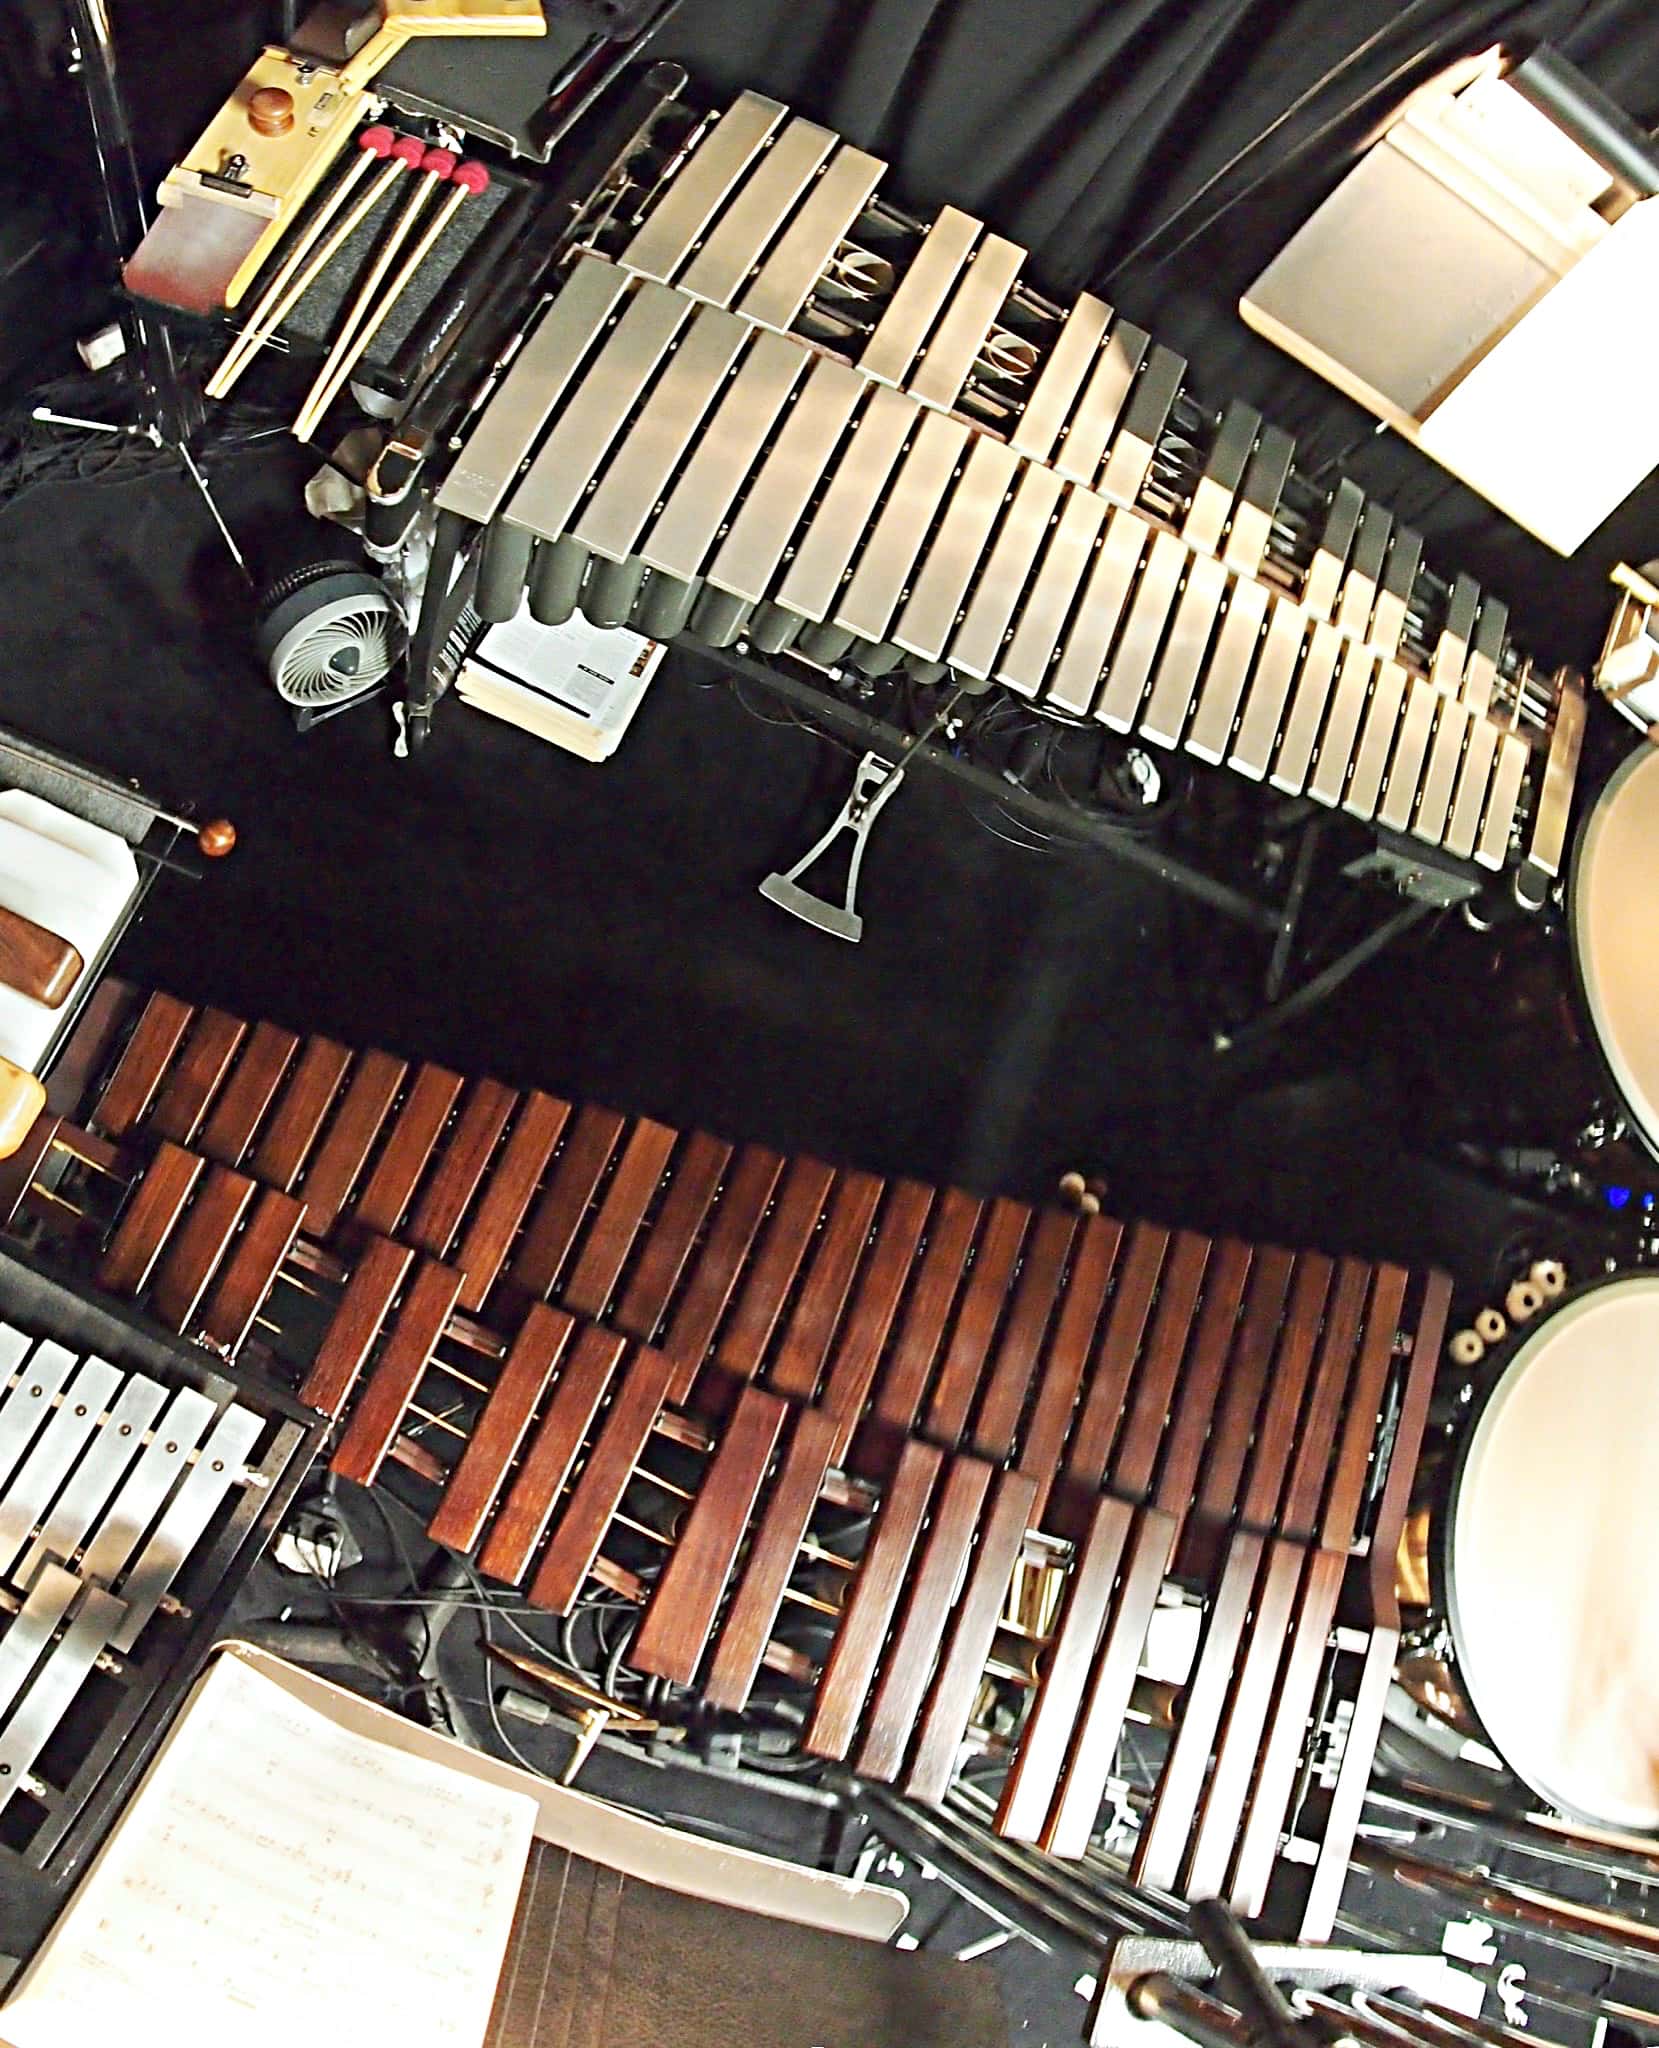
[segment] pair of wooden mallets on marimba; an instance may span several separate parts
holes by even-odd
[[[208,397],[225,397],[270,336],[393,185],[408,172],[416,175],[416,188],[393,223],[347,311],[341,327],[292,427],[295,437],[307,441],[465,199],[488,188],[489,173],[479,164],[377,125],[366,128],[357,139],[359,154],[296,240],[239,335],[205,387]],[[393,274],[393,268],[439,186],[452,186],[446,202],[427,225]],[[347,207],[372,165],[380,171]]]

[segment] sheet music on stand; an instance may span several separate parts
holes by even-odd
[[[530,1850],[536,1803],[530,1796],[401,1751],[324,1716],[236,1656],[213,1662],[129,1809],[0,2015],[5,2048],[63,2048],[66,2043],[120,2038],[129,2048],[175,2048],[182,2032],[225,2048],[293,2048],[293,2043],[395,2039],[408,2048],[474,2048],[484,2038]]]

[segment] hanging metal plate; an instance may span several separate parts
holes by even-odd
[[[508,501],[505,515],[509,523],[548,539],[557,539],[567,530],[572,516],[629,415],[640,402],[671,344],[693,309],[693,302],[664,286],[642,283]]]
[[[895,643],[928,660],[940,658],[947,646],[968,588],[980,570],[991,533],[1020,463],[1011,446],[982,436],[976,437],[937,532],[928,548],[892,635]]]
[[[752,92],[744,92],[713,125],[675,176],[618,260],[628,269],[661,282],[668,282],[790,110],[779,103]]]
[[[1193,560],[1177,607],[1147,705],[1137,729],[1142,737],[1173,748],[1180,742],[1204,660],[1230,579],[1223,563],[1204,553]]]
[[[800,117],[790,118],[678,282],[681,289],[718,306],[727,306],[777,234],[838,138],[830,131]]]
[[[762,326],[781,330],[789,328],[887,168],[883,161],[844,143],[809,192],[736,307],[743,317]]]
[[[0,1499],[0,1576],[8,1575],[18,1555],[48,1507],[120,1385],[121,1373],[100,1359],[87,1358],[64,1389],[60,1403]]]
[[[1029,696],[1037,696],[1046,680],[1057,642],[1067,620],[1078,588],[1092,558],[1095,542],[1110,509],[1099,495],[1073,485],[1056,524],[1050,530],[1047,548],[997,672],[1003,683]]]
[[[1361,488],[1344,478],[1338,485],[1329,506],[1324,531],[1308,571],[1302,595],[1302,606],[1313,619],[1328,619],[1365,501]]]
[[[710,584],[753,602],[763,597],[807,505],[828,466],[857,401],[869,389],[864,379],[847,366],[820,356],[784,422],[706,575]]]
[[[927,340],[922,360],[907,385],[908,392],[925,403],[948,409],[956,404],[964,383],[1002,309],[1027,253],[1022,247],[994,234],[987,234],[979,244],[931,338]]]
[[[753,330],[744,320],[707,306],[695,314],[650,397],[613,456],[601,482],[584,508],[574,530],[577,541],[615,563],[634,553],[642,529],[712,402],[722,391],[728,371]]]
[[[1223,553],[1225,564],[1239,574],[1255,575],[1259,571],[1294,452],[1294,439],[1275,426],[1262,426],[1258,443],[1247,464]]]
[[[1497,749],[1498,729],[1488,718],[1471,714],[1472,721],[1454,796],[1451,820],[1443,842],[1447,851],[1466,860],[1472,855],[1478,833]]]
[[[1086,389],[1052,461],[1062,476],[1092,487],[1104,453],[1142,361],[1152,341],[1148,332],[1121,318],[1114,323],[1104,346],[1096,356]]]
[[[1192,556],[1181,540],[1172,533],[1160,532],[1154,541],[1130,605],[1123,632],[1109,662],[1105,687],[1093,714],[1115,730],[1126,733],[1135,728],[1147,681],[1159,648],[1180,579]]]
[[[1148,522],[1124,507],[1112,511],[1083,595],[1062,648],[1045,701],[1083,718],[1093,711],[1102,676],[1136,572],[1152,531]]]
[[[496,516],[522,464],[587,353],[632,284],[626,272],[593,256],[580,257],[556,297],[518,352],[457,457],[436,498],[436,506],[484,526]]]
[[[837,607],[843,574],[865,537],[875,507],[905,443],[918,424],[920,409],[908,396],[883,386],[872,390],[865,409],[801,535],[796,552],[774,595],[776,603],[811,620],[827,620]]]
[[[638,551],[651,569],[687,582],[699,574],[710,545],[749,475],[758,454],[799,379],[813,358],[798,344],[764,332],[757,337],[719,403]]]
[[[1029,464],[1018,484],[996,540],[968,602],[963,620],[950,645],[949,663],[977,677],[991,677],[999,664],[1005,632],[1024,592],[1034,561],[1046,535],[1063,484],[1055,470]]]
[[[1351,641],[1343,653],[1336,685],[1318,747],[1317,759],[1306,789],[1314,800],[1335,807],[1341,803],[1377,660],[1371,652]]]
[[[1409,678],[1406,670],[1397,661],[1383,660],[1366,714],[1344,809],[1368,822],[1374,817],[1396,733]]]
[[[1185,739],[1185,749],[1199,759],[1219,764],[1225,755],[1239,701],[1261,642],[1261,630],[1270,598],[1266,587],[1253,579],[1240,578],[1235,584],[1213,653],[1202,678],[1197,707]]]
[[[983,225],[957,208],[946,206],[934,220],[859,357],[859,368],[867,375],[887,384],[902,384],[954,288]]]
[[[877,517],[855,573],[847,585],[835,615],[836,622],[876,642],[885,641],[896,604],[936,518],[969,437],[966,424],[932,412],[923,418],[890,492]]]
[[[1012,447],[1036,461],[1050,461],[1058,438],[1067,421],[1112,315],[1110,307],[1086,291],[1075,300],[1054,342],[1039,377],[1009,436]]]
[[[1154,344],[1131,390],[1120,427],[1112,439],[1098,487],[1105,496],[1124,505],[1133,505],[1142,487],[1159,437],[1163,432],[1187,366],[1184,358],[1159,344]]]
[[[1303,660],[1269,778],[1273,786],[1290,794],[1300,794],[1304,785],[1343,642],[1335,625],[1323,622],[1314,628]]]
[[[1388,773],[1387,788],[1377,813],[1379,822],[1390,829],[1403,832],[1408,828],[1415,808],[1436,705],[1442,700],[1425,680],[1412,679],[1395,749]]]
[[[1253,779],[1264,779],[1278,733],[1280,718],[1301,653],[1310,620],[1302,608],[1288,600],[1275,601],[1229,759],[1230,766]]]

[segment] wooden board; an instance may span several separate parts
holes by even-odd
[[[168,1237],[184,1212],[205,1163],[200,1156],[171,1143],[163,1143],[135,1189],[98,1268],[98,1284],[109,1292],[130,1297],[143,1292]]]
[[[448,1256],[519,1099],[514,1091],[487,1077],[474,1083],[449,1133],[429,1181],[416,1205],[405,1236],[418,1248],[440,1259]]]
[[[460,1305],[475,1312],[484,1304],[506,1260],[571,1110],[567,1101],[534,1090],[523,1098],[510,1135],[488,1176],[484,1191],[463,1238],[457,1261],[466,1274]]]
[[[373,1049],[358,1056],[344,1091],[313,1154],[298,1190],[307,1207],[307,1233],[321,1239],[329,1237],[353,1190],[407,1073],[405,1061]]]
[[[890,1353],[879,1373],[868,1424],[856,1434],[850,1453],[853,1467],[863,1477],[880,1480],[892,1472],[920,1411],[954,1302],[961,1285],[984,1204],[959,1189],[945,1189],[933,1207],[922,1257]]]
[[[461,1076],[429,1062],[417,1071],[375,1165],[355,1204],[354,1219],[361,1228],[383,1235],[396,1234],[432,1158],[462,1088]]]
[[[252,1180],[217,1163],[210,1167],[184,1221],[173,1235],[151,1291],[150,1309],[157,1319],[176,1332],[188,1329],[210,1282],[237,1231],[255,1191]]]
[[[813,1401],[865,1249],[884,1184],[876,1175],[847,1170],[838,1173],[831,1200],[803,1282],[767,1372],[767,1384],[776,1392],[798,1402]]]
[[[298,1036],[266,1021],[255,1025],[200,1135],[199,1148],[207,1157],[229,1167],[240,1167],[299,1047]]]
[[[470,1434],[465,1451],[451,1475],[427,1531],[431,1540],[463,1552],[473,1551],[575,1327],[570,1317],[540,1302],[531,1307]]]
[[[456,1305],[462,1281],[459,1270],[423,1258],[331,1460],[332,1471],[365,1486],[372,1484],[403,1422],[409,1406]]]
[[[627,1119],[608,1109],[590,1104],[577,1111],[544,1194],[525,1229],[507,1270],[514,1287],[532,1298],[548,1298],[556,1286],[600,1182],[625,1129]]]
[[[1122,1239],[1123,1226],[1112,1218],[1097,1216],[1084,1221],[1073,1255],[1072,1268],[1018,1459],[1018,1469],[1032,1479],[1036,1488],[1033,1511],[1036,1526],[1044,1526],[1050,1489],[1054,1483]]]
[[[215,1008],[199,1011],[182,1049],[170,1069],[145,1123],[158,1136],[182,1144],[192,1144],[209,1106],[227,1074],[248,1027],[243,1021]]]
[[[304,1205],[278,1189],[261,1190],[248,1222],[218,1278],[201,1321],[201,1336],[233,1356],[244,1342],[300,1232],[304,1218]]]
[[[679,1133],[650,1119],[641,1119],[633,1126],[597,1215],[586,1234],[579,1258],[561,1297],[573,1312],[590,1316],[602,1316],[673,1152]]]
[[[682,1405],[688,1398],[784,1167],[783,1157],[763,1147],[745,1146],[740,1150],[725,1181],[709,1232],[700,1248],[671,1319],[664,1346],[676,1365],[670,1399]]]
[[[868,1399],[935,1201],[932,1188],[911,1180],[891,1183],[874,1239],[859,1276],[857,1288],[838,1340],[823,1396],[823,1405],[836,1420],[835,1456],[844,1459]]]
[[[182,1041],[194,1013],[191,1007],[164,993],[151,994],[91,1114],[92,1125],[114,1139],[125,1136],[145,1119],[162,1081]]]
[[[1054,1313],[1077,1224],[1075,1216],[1054,1209],[1041,1214],[1028,1241],[1007,1320],[996,1349],[971,1436],[977,1454],[1001,1462],[1012,1455],[1029,1390],[1044,1361],[1047,1333]]]
[[[264,1184],[287,1192],[292,1191],[308,1159],[352,1058],[347,1048],[325,1037],[308,1037],[289,1078],[279,1106],[254,1152],[253,1172]]]
[[[415,1255],[411,1249],[384,1239],[372,1239],[360,1250],[357,1261],[314,1359],[300,1396],[305,1404],[337,1417],[350,1395],[412,1266]]]
[[[924,1419],[923,1429],[935,1441],[954,1446],[962,1439],[999,1328],[1007,1308],[1011,1281],[1032,1213],[1025,1205],[1001,1198],[992,1203],[961,1298],[955,1323]]]
[[[729,1143],[696,1131],[686,1138],[662,1205],[636,1261],[613,1320],[618,1328],[643,1341],[655,1341],[719,1190],[733,1150]]]

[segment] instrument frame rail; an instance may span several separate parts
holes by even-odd
[[[325,1421],[275,1384],[179,1341],[116,1301],[89,1297],[10,1244],[0,1249],[0,1318],[12,1330],[98,1362],[129,1398],[117,1416],[77,1418],[61,1405],[54,1412],[80,1427],[83,1448],[50,1516],[85,1523],[89,1559],[105,1531],[107,1552],[119,1551],[113,1519],[127,1499],[144,1495],[125,1568],[117,1556],[110,1570],[146,1579],[134,1608],[42,1550],[52,1522],[31,1518],[43,1536],[17,1547],[26,1584],[0,1575],[7,1607],[60,1577],[73,1597],[50,1626],[68,1625],[21,1685],[0,1741],[23,1721],[37,1692],[53,1708],[50,1730],[29,1729],[32,1760],[11,1790],[0,1789],[0,1868],[56,1899],[78,1877],[151,1755],[219,1631],[247,1572],[283,1518],[322,1441]],[[143,1461],[174,1451],[162,1426],[187,1405],[176,1451],[180,1477],[147,1482]],[[222,1427],[221,1444],[251,1437],[250,1449],[186,1495]],[[115,1429],[142,1443],[131,1397],[159,1409],[147,1445],[123,1456],[109,1442]],[[68,1652],[79,1615],[90,1614],[94,1638],[77,1677]],[[168,1526],[200,1522],[204,1505],[210,1512],[180,1553],[167,1537]],[[16,1620],[10,1611],[0,1627],[0,1658]],[[197,1429],[198,1458],[184,1439]]]

